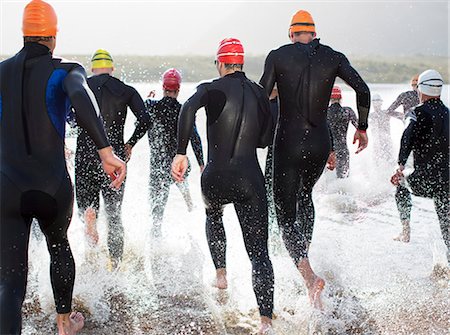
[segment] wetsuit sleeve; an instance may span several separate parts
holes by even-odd
[[[260,99],[261,103],[259,104],[261,109],[259,115],[263,116],[261,133],[260,137],[260,141],[258,145],[259,148],[264,148],[269,145],[272,144],[273,140],[274,129],[273,124],[273,118],[272,113],[270,108],[270,104],[269,100],[267,96],[262,95],[259,99]],[[264,91],[261,92],[264,93]]]
[[[69,72],[64,81],[64,89],[70,100],[72,105],[75,110],[76,123],[82,128],[86,130],[98,149],[100,149],[110,146],[109,142],[105,133],[101,119],[98,105],[94,95],[87,84],[85,71],[80,65]]]
[[[349,118],[350,121],[355,128],[358,129],[358,119],[355,112],[352,110],[354,109],[348,108]]]
[[[327,125],[329,133],[331,145],[331,147],[330,151],[334,151],[334,140],[330,125],[329,126],[329,122],[327,120]]]
[[[416,136],[416,129],[417,123],[415,119],[416,118],[412,118],[404,131],[401,139],[401,143],[398,160],[398,164],[405,166],[403,165],[405,165],[412,150],[414,141]]]
[[[191,144],[195,155],[199,166],[204,166],[203,150],[202,145],[201,139],[199,134],[195,122],[194,124],[193,131],[192,135],[190,139]]]
[[[397,98],[391,105],[387,110],[387,113],[390,115],[394,114],[396,109],[403,103],[404,97],[404,93],[401,93]]]
[[[153,118],[154,110],[153,111],[155,104],[156,106],[156,101],[151,99],[146,99],[148,100],[145,100],[144,104],[148,118],[148,131],[152,129],[154,124],[154,116]]]
[[[177,154],[185,155],[187,146],[193,130],[195,121],[195,115],[198,109],[206,105],[208,96],[206,88],[201,84],[197,89],[196,93],[187,100],[183,105],[181,109],[178,121],[177,144],[178,142]]]
[[[150,124],[150,119],[149,115],[146,110],[144,103],[140,95],[135,89],[130,87],[132,91],[132,95],[128,104],[131,110],[137,119],[135,129],[132,135],[127,143],[133,146],[137,143],[137,141],[143,137],[149,128]]]
[[[348,85],[352,87],[356,93],[357,99],[357,107],[359,116],[358,123],[358,130],[366,130],[368,127],[368,117],[370,106],[370,91],[367,85],[354,68],[350,64],[347,58],[343,54],[338,70],[338,76],[345,81]]]
[[[264,72],[259,82],[264,88],[267,96],[270,96],[274,86],[276,78],[275,65],[273,60],[274,56],[273,55],[274,51],[271,51],[267,57],[265,61],[264,70]]]

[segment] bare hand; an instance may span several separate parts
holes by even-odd
[[[130,160],[132,152],[132,148],[134,148],[129,144],[125,144],[125,161],[128,162]]]
[[[368,144],[368,139],[366,131],[356,130],[353,141],[353,145],[354,144],[358,141],[358,147],[356,152],[355,153],[357,154],[366,148]]]
[[[175,181],[180,182],[184,181],[184,176],[188,167],[188,160],[186,155],[177,154],[174,158],[172,164],[171,170],[171,174]]]
[[[332,171],[333,170],[335,169],[336,165],[336,155],[334,151],[331,151],[328,158],[327,163],[327,168]]]
[[[102,162],[103,169],[107,175],[109,175],[112,181],[110,187],[114,188],[119,189],[125,179],[126,175],[126,164],[119,158],[113,153],[111,146],[98,150],[99,155]]]
[[[199,167],[200,169],[200,171],[202,174],[205,168],[205,166],[204,165],[200,165]]]
[[[404,178],[404,176],[403,172],[404,168],[403,166],[399,166],[399,167],[396,171],[392,176],[390,180],[391,182],[394,186],[398,186],[403,178]]]
[[[155,90],[151,90],[148,95],[147,97],[152,98],[156,97],[155,96]]]

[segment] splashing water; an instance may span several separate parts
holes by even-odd
[[[327,282],[323,295],[324,309],[321,313],[310,307],[304,285],[286,251],[278,233],[271,237],[271,254],[275,276],[275,305],[274,330],[276,334],[442,334],[449,331],[450,308],[449,277],[444,248],[432,200],[413,198],[411,243],[407,244],[392,241],[392,237],[401,230],[394,199],[394,190],[387,181],[394,167],[373,165],[371,147],[358,155],[351,154],[350,178],[339,181],[333,172],[325,172],[313,193],[316,211],[316,222],[310,256],[312,266]],[[116,271],[109,271],[106,243],[106,223],[102,203],[98,223],[100,238],[99,246],[93,249],[85,243],[84,229],[76,207],[69,231],[69,237],[77,266],[77,273],[74,294],[74,308],[86,314],[86,325],[80,334],[236,334],[252,334],[258,331],[259,318],[251,284],[251,266],[245,250],[238,221],[231,205],[225,209],[224,220],[228,243],[227,255],[229,288],[224,294],[211,286],[214,276],[214,267],[210,257],[204,230],[205,216],[201,196],[198,167],[193,164],[189,180],[195,207],[189,214],[179,191],[172,187],[163,222],[163,235],[159,240],[150,236],[151,223],[149,212],[148,191],[149,148],[146,137],[135,146],[128,168],[128,175],[122,214],[125,233],[124,260]],[[49,276],[49,257],[40,232],[32,235],[30,243],[30,268],[27,295],[23,310],[23,335],[56,334],[54,305]],[[377,85],[376,89],[387,103],[405,88],[400,85]],[[397,120],[391,120],[394,147],[397,151],[403,125]],[[197,124],[206,149],[204,111],[198,111]],[[180,101],[184,101],[192,92],[194,84],[183,84]],[[344,91],[344,104],[355,108],[353,93]],[[138,90],[144,95],[152,85],[138,85]],[[265,150],[257,153],[264,169]],[[128,120],[126,129],[130,135],[134,120]],[[74,149],[74,138],[69,138],[68,146]],[[196,162],[192,152],[188,152],[191,162]],[[349,140],[354,133],[350,128]],[[356,150],[349,144],[351,153]]]

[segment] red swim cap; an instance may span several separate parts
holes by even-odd
[[[217,53],[217,61],[228,64],[244,64],[244,51],[243,46],[239,40],[234,38],[226,38],[220,42],[219,47]]]
[[[331,95],[331,99],[335,99],[338,100],[342,98],[342,92],[340,87],[338,86],[333,86]]]
[[[166,90],[174,91],[179,90],[181,81],[182,80],[181,75],[181,74],[177,69],[173,68],[172,68],[165,71],[162,77],[163,85],[163,89]]]

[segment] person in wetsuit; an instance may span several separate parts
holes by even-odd
[[[370,95],[368,87],[344,55],[320,43],[316,36],[314,22],[310,14],[301,10],[293,16],[289,32],[292,43],[271,51],[266,58],[264,72],[260,81],[268,96],[276,82],[279,94],[280,112],[274,142],[274,198],[278,221],[287,250],[305,280],[311,302],[320,308],[320,294],[324,286],[324,281],[313,272],[308,259],[308,250],[312,236],[314,221],[314,208],[312,200],[312,189],[322,173],[328,158],[332,158],[329,130],[327,123],[327,107],[335,78],[339,77],[356,91],[359,116],[358,127],[354,137],[354,142],[359,141],[357,153],[366,148],[368,140],[366,134],[368,113],[370,105]]]
[[[387,163],[390,165],[394,166],[395,162],[393,151],[393,146],[391,137],[390,122],[391,116],[386,112],[388,111],[382,109],[383,100],[379,94],[376,93],[372,95],[372,105],[373,109],[369,115],[369,121],[371,125],[372,134],[375,138],[370,142],[373,144],[376,167],[379,168],[383,166]]]
[[[153,224],[152,235],[158,238],[161,234],[161,225],[168,198],[170,186],[174,181],[171,175],[170,171],[172,160],[177,151],[177,125],[180,112],[181,106],[177,99],[179,93],[181,80],[181,75],[179,71],[175,69],[167,69],[162,76],[163,88],[163,97],[160,101],[148,99],[144,102],[150,117],[148,136],[150,151],[149,197],[151,205],[151,213]],[[194,128],[190,141],[198,163],[201,173],[204,168],[203,152],[201,140],[196,127],[194,123]],[[192,211],[193,205],[187,180],[175,183],[181,192],[184,199],[188,207],[188,211]]]
[[[396,99],[389,107],[387,110],[387,114],[398,119],[403,120],[407,117],[409,112],[412,111],[412,108],[419,104],[419,97],[417,89],[418,75],[414,75],[411,79],[411,84],[412,90],[401,93]],[[403,106],[403,113],[395,111],[399,106]]]
[[[449,190],[449,111],[440,98],[443,84],[442,76],[436,70],[427,70],[418,77],[418,89],[421,104],[415,107],[408,119],[408,124],[402,135],[401,144],[398,160],[399,166],[395,174],[391,177],[391,182],[398,187],[395,197],[403,228],[401,233],[395,240],[409,242],[410,234],[411,193],[415,195],[433,199],[439,221],[443,239],[447,247],[447,256],[450,256]],[[406,177],[404,171],[406,162],[412,151],[414,159],[414,171]]]
[[[104,127],[115,153],[122,159],[126,161],[130,159],[132,148],[145,134],[148,126],[148,118],[142,98],[135,89],[111,75],[114,69],[112,56],[105,50],[99,49],[94,54],[91,60],[93,76],[88,78],[88,85],[94,94],[100,109]],[[90,243],[94,244],[98,243],[98,233],[96,227],[96,221],[99,209],[100,193],[102,193],[105,205],[108,229],[108,236],[107,241],[112,269],[116,268],[123,256],[123,239],[124,233],[121,215],[121,209],[125,185],[118,190],[113,190],[108,187],[109,177],[102,171],[100,159],[95,149],[95,144],[86,130],[81,129],[78,136],[75,159],[75,176],[76,196],[78,208],[86,224],[86,232]],[[128,106],[133,113],[137,120],[135,129],[129,140],[124,144],[124,129]]]
[[[118,176],[111,186],[119,188],[125,177],[126,164],[114,155],[99,118],[98,106],[86,83],[86,73],[81,65],[51,56],[56,44],[57,18],[53,8],[44,1],[33,0],[25,7],[23,19],[24,47],[14,56],[0,63],[0,334],[21,334],[21,309],[26,290],[28,267],[28,245],[31,223],[34,218],[38,220],[41,229],[45,236],[50,257],[50,275],[57,314],[58,335],[75,334],[83,327],[84,319],[80,313],[71,312],[72,297],[75,274],[75,265],[67,236],[67,230],[71,220],[73,205],[73,188],[67,171],[64,153],[65,120],[70,104],[75,110],[78,124],[88,131],[96,146],[106,172]]]
[[[244,241],[252,266],[253,287],[261,317],[261,333],[271,328],[271,322],[273,307],[273,271],[268,252],[268,230],[267,203],[263,175],[256,156],[256,148],[263,148],[272,142],[272,120],[268,99],[260,86],[248,79],[242,69],[244,61],[244,50],[238,39],[228,38],[221,41],[217,54],[216,65],[221,78],[199,85],[195,94],[186,101],[182,108],[178,125],[178,150],[172,164],[172,175],[177,181],[181,181],[188,166],[186,155],[186,148],[193,129],[196,110],[205,106],[207,117],[208,161],[201,178],[201,186],[206,208],[206,234],[216,271],[216,287],[223,289],[227,288],[226,273],[226,238],[222,218],[224,205],[233,203],[242,229]]]
[[[358,126],[358,120],[354,111],[349,107],[345,107],[341,106],[342,93],[339,86],[334,86],[332,89],[330,104],[327,111],[327,120],[332,133],[334,144],[334,150],[336,157],[336,173],[338,178],[347,178],[349,174],[349,163],[350,159],[349,150],[347,144],[347,136],[348,126],[350,122],[357,130]]]

